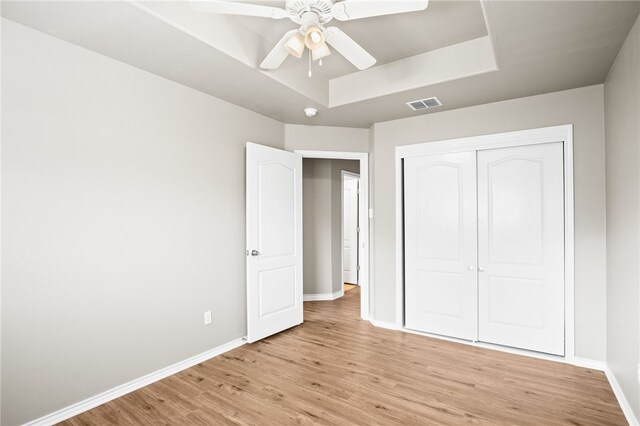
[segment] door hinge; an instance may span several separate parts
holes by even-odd
[[[360,271],[360,265],[357,265],[356,270],[359,271]]]
[[[360,227],[356,227],[358,228],[356,229],[359,234],[360,231]]]

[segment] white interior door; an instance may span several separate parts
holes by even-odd
[[[477,277],[475,269],[477,258],[476,181],[476,152],[450,154],[408,158],[404,161],[405,215],[405,322],[406,328],[471,340],[477,339]]]
[[[302,157],[296,154],[255,144],[248,143],[246,160],[247,274],[247,289],[248,341],[253,342],[299,324],[303,322],[302,249]]]
[[[479,305],[479,340],[504,345],[564,356],[564,237],[563,150],[562,143],[545,144],[478,151],[478,189]]]
[[[343,202],[343,280],[345,283],[358,284],[358,201],[359,179],[348,175],[344,175]]]

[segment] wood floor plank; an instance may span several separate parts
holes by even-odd
[[[69,426],[114,424],[121,425],[284,425],[289,424],[312,425],[506,425],[627,425],[624,416],[604,374],[598,371],[394,331],[377,328],[359,318],[359,288],[353,288],[340,299],[329,302],[305,302],[305,322],[300,326],[250,345],[246,345],[86,412],[62,423]]]

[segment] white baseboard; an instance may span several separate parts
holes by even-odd
[[[143,387],[217,356],[221,354],[241,346],[247,342],[243,339],[238,339],[219,346],[210,350],[154,372],[79,402],[27,423],[25,426],[46,425],[52,425],[70,418]]]
[[[400,328],[395,324],[396,323],[377,320],[373,318],[369,318],[369,321],[375,326],[381,328],[392,330],[400,330]]]
[[[623,392],[617,379],[612,371],[608,365],[607,365],[604,371],[610,384],[613,391],[630,426],[636,426],[640,425],[640,423],[636,417],[626,397]]]
[[[572,364],[579,367],[591,369],[605,372],[607,368],[607,363],[604,361],[578,357],[574,357]]]
[[[372,318],[368,319],[374,326],[392,330],[398,330],[412,334],[435,338],[443,340],[452,341],[468,345],[526,356],[550,360],[552,361],[569,363],[579,367],[587,368],[602,371],[604,372],[627,420],[630,426],[640,426],[640,423],[634,414],[629,403],[620,386],[615,376],[605,361],[576,357],[570,359],[566,359],[562,357],[549,356],[505,347],[501,347],[475,342],[468,342],[455,339],[418,332],[398,327],[395,323],[376,320]]]
[[[237,339],[147,375],[116,387],[50,414],[29,422],[24,426],[52,425],[70,418],[160,380],[243,345],[247,342],[243,339]],[[604,361],[575,357],[572,362],[576,366],[604,371],[613,391],[630,426],[636,426],[640,425],[614,374]],[[334,300],[344,295],[343,291],[327,294],[304,295],[306,301],[308,296],[313,300]],[[374,326],[391,330],[400,330],[395,323],[370,319],[369,320]]]
[[[334,293],[314,294],[303,294],[303,301],[329,301],[337,299],[345,295],[343,289]]]
[[[575,357],[573,364],[577,366],[602,371],[604,372],[611,387],[626,418],[626,419],[630,426],[639,426],[640,423],[633,412],[629,403],[621,388],[619,383],[613,372],[605,361],[593,360],[591,359]]]
[[[573,364],[579,367],[587,368],[602,371],[604,372],[611,387],[626,418],[626,419],[630,426],[639,426],[640,423],[633,412],[629,403],[621,388],[619,383],[613,372],[605,361],[595,360],[584,358],[575,357]]]
[[[381,328],[392,330],[398,330],[410,334],[452,342],[475,347],[524,356],[551,361],[571,364],[580,367],[593,369],[601,371],[605,371],[607,365],[605,361],[577,357],[563,356],[558,356],[503,346],[480,342],[476,342],[434,334],[408,329],[403,327],[399,327],[396,323],[377,320],[370,317],[369,320],[374,326]]]

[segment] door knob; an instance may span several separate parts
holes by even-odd
[[[478,267],[478,271],[480,272],[484,272],[484,268],[482,267]]]
[[[468,266],[468,271],[474,271],[475,267],[474,269],[474,266]]]
[[[257,250],[253,249],[253,251],[252,249],[250,253],[251,255],[251,256],[255,257],[259,255],[259,252]]]

